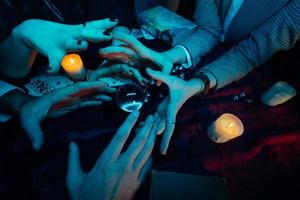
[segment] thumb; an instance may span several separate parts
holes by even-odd
[[[155,79],[155,80],[160,81],[168,85],[169,87],[172,83],[172,76],[170,75],[168,75],[162,72],[153,70],[149,68],[147,68],[146,71],[148,74],[150,76]]]
[[[35,120],[35,118],[24,118],[26,119],[21,119],[21,126],[24,128],[28,135],[32,143],[32,146],[34,150],[39,150],[42,148],[44,141],[43,133],[41,129],[39,120]]]
[[[71,142],[69,146],[69,152],[68,163],[67,176],[66,180],[68,188],[73,187],[74,187],[76,183],[78,183],[81,177],[81,172],[80,155],[79,148],[75,142]]]
[[[61,66],[61,62],[65,54],[64,52],[57,52],[52,55],[49,55],[48,58],[49,62],[49,66],[47,72],[51,74],[55,74],[59,72]]]

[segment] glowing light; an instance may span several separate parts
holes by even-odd
[[[69,54],[65,56],[64,57],[61,64],[63,68],[70,77],[75,80],[81,80],[85,79],[86,73],[82,60],[80,56],[76,54]]]
[[[240,136],[244,133],[244,128],[243,124],[239,118],[231,114],[226,113],[222,115],[210,126],[208,130],[208,134],[209,138],[218,143],[223,143]]]

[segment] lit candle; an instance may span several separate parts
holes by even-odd
[[[64,69],[69,76],[74,80],[80,81],[78,80],[84,80],[86,76],[86,71],[84,67],[83,63],[80,56],[76,54],[67,54],[69,55],[65,55],[63,59],[61,64]]]
[[[240,136],[244,133],[244,128],[243,124],[239,118],[231,114],[226,113],[226,114],[221,115],[208,129],[208,135],[210,139],[217,143],[224,143],[230,140]]]

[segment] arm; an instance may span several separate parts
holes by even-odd
[[[268,60],[277,52],[287,50],[293,47],[293,46],[300,38],[300,16],[299,12],[300,8],[300,0],[293,0],[279,12],[271,18],[256,30],[251,33],[249,37],[240,43],[222,56],[221,58],[199,70],[202,71],[210,72],[215,75],[217,82],[217,88],[221,88],[230,83],[243,77],[248,73]]]
[[[221,30],[220,19],[218,14],[217,7],[214,0],[197,0],[195,13],[194,16],[195,20],[193,21],[199,26],[192,35],[177,45],[182,45],[187,49],[191,56],[193,65],[195,65],[200,61],[201,57],[208,53],[218,42],[221,35]],[[136,0],[135,3],[136,8],[136,12],[138,13],[144,10],[158,5],[162,5],[166,7],[175,12],[180,2],[179,0],[171,1],[164,1],[160,2],[148,0],[149,1],[140,1]],[[182,64],[187,63],[187,57],[185,51],[181,48],[176,46],[161,54],[169,58],[175,64]]]
[[[12,85],[0,80],[0,122],[4,122],[8,120],[11,116],[12,115],[17,114],[22,106],[29,98],[23,91],[16,87]]]
[[[192,62],[194,66],[200,62],[201,58],[211,51],[213,47],[217,44],[221,36],[221,32],[222,28],[220,22],[220,16],[219,18],[217,7],[214,0],[198,0],[196,6],[194,17],[195,18],[194,22],[199,26],[192,35],[177,45],[181,45],[187,48],[192,58]],[[173,63],[180,64],[186,63],[186,55],[184,51],[180,48],[175,47],[164,53],[172,58]]]
[[[5,41],[3,41],[0,45],[0,51],[1,67],[0,69],[3,74],[13,74],[17,78],[23,78],[27,74],[30,69],[32,65],[36,55],[36,51],[32,50],[34,49],[27,45],[26,45],[22,36],[18,28],[15,28]],[[25,70],[15,70],[15,66],[18,66]]]

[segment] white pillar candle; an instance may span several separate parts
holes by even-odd
[[[292,98],[297,95],[297,92],[295,88],[289,84],[285,82],[281,81],[279,81],[267,90],[261,97],[261,101],[265,104],[271,106],[276,106],[284,103]]]
[[[231,114],[227,113],[222,115],[208,128],[208,135],[210,139],[217,143],[224,143],[230,140],[240,136],[244,133],[244,128],[243,124],[239,118]]]

